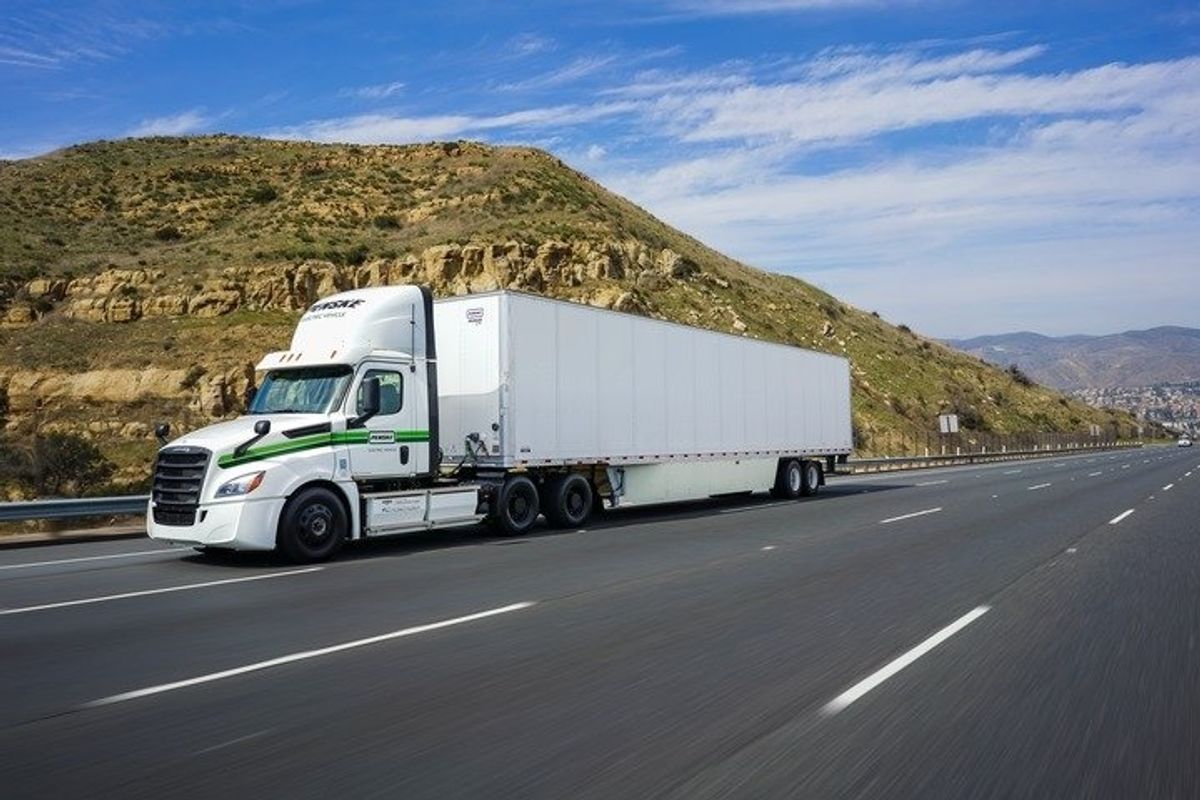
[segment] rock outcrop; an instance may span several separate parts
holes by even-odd
[[[260,311],[292,311],[303,309],[321,297],[349,289],[403,283],[427,283],[440,294],[466,294],[505,288],[550,293],[596,283],[600,288],[584,300],[600,306],[635,312],[646,310],[646,304],[635,295],[660,292],[674,282],[696,279],[703,274],[695,263],[671,249],[653,250],[638,241],[548,241],[535,244],[527,242],[445,244],[391,258],[378,258],[359,265],[342,265],[317,259],[277,266],[229,267],[218,273],[188,279],[167,276],[162,270],[112,268],[71,280],[37,278],[21,288],[0,319],[7,328],[29,325],[57,310],[69,318],[92,322],[125,323],[148,317],[191,316],[205,318],[225,316],[241,309]],[[709,276],[716,286],[729,284],[718,276]]]

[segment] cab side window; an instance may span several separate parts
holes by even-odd
[[[359,385],[356,402],[357,409],[356,413],[360,414],[364,413],[364,394],[363,385],[369,378],[378,378],[381,385],[381,401],[379,415],[384,416],[399,412],[403,404],[403,378],[401,372],[371,369],[363,375],[363,380]]]

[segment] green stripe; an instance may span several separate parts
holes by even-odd
[[[275,456],[340,444],[368,444],[371,432],[363,428],[350,431],[312,435],[251,448],[239,456],[228,454],[218,457],[218,465],[223,469]],[[426,430],[394,430],[395,442],[422,442],[431,440],[430,433]]]

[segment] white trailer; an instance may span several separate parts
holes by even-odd
[[[297,561],[331,557],[344,540],[488,520],[506,534],[526,533],[543,513],[550,525],[579,526],[597,508],[769,489],[779,497],[814,494],[824,482],[824,469],[851,450],[849,365],[842,357],[509,291],[432,301],[429,290],[411,286],[348,291],[317,303],[302,317],[288,351],[270,354],[258,365],[266,376],[247,416],[191,433],[160,450],[148,520],[151,537],[209,547],[283,550]]]

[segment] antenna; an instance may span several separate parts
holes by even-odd
[[[411,307],[410,320],[410,356],[412,360],[410,367],[410,372],[416,372],[416,366],[415,337],[416,329],[416,307],[414,303]]]

